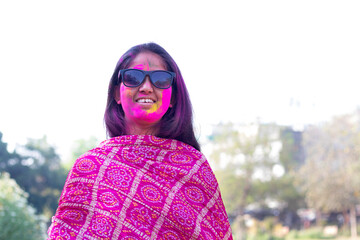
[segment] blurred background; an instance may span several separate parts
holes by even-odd
[[[357,88],[360,77],[360,1],[306,1],[143,1],[74,1],[0,1],[0,173],[0,239],[43,239],[51,217],[54,213],[67,174],[76,158],[107,138],[103,122],[109,80],[120,56],[132,46],[149,41],[158,43],[170,53],[182,71],[194,108],[196,133],[218,179],[235,239],[338,239],[356,236],[360,214],[360,99]]]

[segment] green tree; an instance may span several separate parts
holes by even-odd
[[[273,167],[277,163],[276,150],[279,130],[277,125],[271,124],[258,124],[238,126],[228,122],[228,124],[220,124],[215,127],[213,133],[210,137],[212,148],[211,160],[215,161],[215,173],[219,181],[222,188],[222,194],[225,206],[231,218],[236,218],[238,223],[236,227],[240,228],[237,234],[237,238],[243,239],[245,230],[243,216],[246,208],[249,204],[261,199],[257,198],[256,183],[259,181],[265,182],[271,180],[274,174]]]
[[[10,178],[8,173],[2,172],[4,173],[0,173],[0,224],[1,228],[0,235],[0,240],[17,240],[21,239],[26,240],[40,240],[46,238],[46,226],[44,217],[35,214],[35,209],[27,203],[27,198],[28,194],[19,187],[14,180]]]
[[[58,204],[58,200],[66,178],[67,174],[63,167],[62,167],[60,159],[55,150],[55,148],[48,143],[45,136],[40,139],[29,139],[27,145],[17,148],[17,153],[7,154],[9,155],[3,154],[4,157],[0,159],[0,171],[4,171],[9,172],[11,178],[15,179],[19,186],[27,192],[29,193],[28,201],[37,209],[38,213],[42,213],[49,218],[54,214]]]
[[[66,169],[70,170],[70,169],[76,160],[78,158],[83,154],[97,146],[98,142],[97,138],[94,136],[90,136],[89,138],[85,139],[79,139],[74,142],[72,147],[71,160],[66,163],[65,166]]]
[[[354,114],[345,115],[336,117],[331,121],[320,125],[306,127],[304,134],[304,143],[306,154],[306,162],[299,172],[298,179],[306,195],[306,200],[309,206],[323,212],[328,212],[335,211],[346,212],[350,209],[351,227],[352,236],[357,236],[356,227],[355,205],[360,203],[360,114],[360,110]]]
[[[305,160],[303,145],[303,135],[301,131],[296,131],[289,127],[281,127],[280,133],[281,149],[279,155],[279,162],[284,171],[282,176],[272,179],[272,181],[267,184],[267,191],[273,199],[276,199],[282,206],[283,215],[291,216],[295,216],[295,218],[285,218],[290,220],[283,222],[290,227],[299,227],[300,222],[296,222],[297,210],[306,206],[305,197],[300,188],[295,184],[296,180],[296,174],[301,166],[304,164],[304,158]]]
[[[8,159],[10,159],[11,158],[11,154],[8,152],[7,147],[7,143],[4,143],[2,140],[3,135],[1,131],[0,134],[0,167],[4,165],[5,163],[6,162],[2,160],[5,159],[3,160]]]
[[[302,133],[294,130],[289,127],[285,127],[272,124],[235,125],[231,123],[216,125],[210,138],[212,153],[209,158],[214,161],[214,166],[215,172],[222,190],[222,194],[226,208],[232,221],[235,217],[237,223],[233,227],[235,232],[244,232],[243,220],[242,216],[246,208],[250,206],[257,206],[263,209],[273,207],[276,203],[276,208],[281,211],[280,219],[291,227],[295,227],[299,223],[296,212],[299,208],[305,206],[304,194],[294,185],[296,173],[304,161],[304,153],[302,145]],[[235,236],[240,239],[244,236]],[[239,227],[239,231],[235,230]]]
[[[277,174],[273,175],[268,181],[257,181],[255,194],[257,197],[256,201],[261,201],[261,199],[271,199],[277,202],[285,214],[295,215],[298,209],[305,206],[304,196],[298,187],[294,185],[296,173],[303,164],[304,162],[304,153],[302,145],[302,132],[296,131],[289,127],[279,127],[279,139],[281,146],[278,156],[278,161],[276,165]],[[286,224],[292,225],[290,222]]]
[[[3,142],[2,138],[3,136],[2,132],[0,132],[0,171],[1,171],[8,168],[9,167],[20,163],[21,159],[20,155],[18,155],[15,151],[11,153],[9,152],[8,151],[7,147],[7,143]]]
[[[303,133],[300,131],[296,131],[289,127],[282,127],[280,133],[280,138],[282,145],[281,152],[280,150],[279,160],[284,169],[285,173],[293,172],[298,170],[304,163],[305,157],[303,145]]]

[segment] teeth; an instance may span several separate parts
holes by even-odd
[[[138,100],[137,101],[137,102],[142,103],[153,103],[154,101],[150,99],[140,99]]]

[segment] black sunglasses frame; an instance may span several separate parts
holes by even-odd
[[[120,84],[124,76],[124,74],[125,72],[133,70],[138,71],[143,73],[143,78],[138,85],[134,86],[127,86],[124,81],[123,84],[127,87],[134,88],[140,86],[144,81],[146,77],[148,75],[153,86],[160,89],[167,89],[171,87],[175,81],[174,82],[176,75],[174,72],[172,72],[164,70],[160,70],[148,71],[137,69],[121,69],[120,71],[119,69],[118,77],[116,85]],[[165,88],[159,87],[155,85],[152,79],[152,74],[157,72],[165,72],[171,75],[171,81],[170,86]]]

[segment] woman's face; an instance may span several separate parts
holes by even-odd
[[[120,93],[120,100],[119,102],[124,110],[126,123],[130,134],[148,134],[149,130],[152,131],[151,127],[159,121],[171,106],[171,101],[172,87],[165,89],[160,89],[153,86],[148,76],[146,76],[145,81],[139,86],[134,88],[126,87],[122,82],[119,89]],[[132,61],[128,68],[148,71],[159,70],[167,70],[161,57],[156,54],[149,52],[144,52],[138,54]]]

